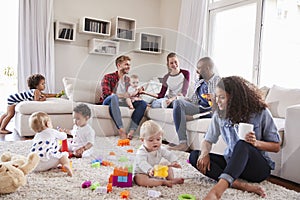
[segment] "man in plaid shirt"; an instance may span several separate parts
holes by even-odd
[[[186,124],[186,117],[193,119],[191,116],[201,113],[208,112],[206,115],[201,116],[201,118],[207,118],[212,116],[211,110],[211,106],[209,100],[213,98],[215,91],[216,86],[220,78],[214,71],[214,64],[212,59],[208,57],[204,57],[199,60],[197,64],[197,73],[199,76],[195,83],[194,92],[190,98],[182,99],[175,100],[173,105],[173,117],[180,144],[175,146],[169,147],[170,150],[175,150],[186,151],[190,149],[187,143]]]
[[[119,106],[127,106],[125,99],[130,97],[127,91],[129,86],[130,79],[127,75],[130,70],[130,63],[131,59],[127,56],[123,55],[117,58],[115,62],[117,69],[117,71],[105,75],[102,80],[101,84],[102,88],[102,91],[100,99],[100,103],[104,105],[109,105],[109,112],[119,132],[120,138],[123,139],[127,138],[132,139],[133,135],[139,124],[144,115],[147,106],[146,102],[142,100],[134,101],[133,105],[135,109],[132,114],[131,118],[131,122],[128,134],[126,134],[126,130],[124,129]]]

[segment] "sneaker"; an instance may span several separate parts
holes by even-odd
[[[189,151],[189,145],[188,147],[187,143],[180,143],[179,145],[173,146],[168,147],[169,150],[186,151]]]

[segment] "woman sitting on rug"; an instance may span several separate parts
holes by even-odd
[[[222,78],[217,85],[215,98],[216,101],[214,105],[216,110],[213,114],[212,121],[201,145],[201,151],[197,150],[191,152],[190,157],[190,163],[202,173],[219,182],[210,190],[205,199],[220,199],[225,190],[229,187],[231,187],[245,191],[252,192],[264,197],[266,196],[265,191],[259,186],[238,180],[243,179],[249,182],[260,182],[266,179],[274,168],[275,164],[269,157],[267,152],[278,152],[280,149],[280,138],[272,117],[266,103],[262,99],[260,94],[258,88],[243,78],[236,76]],[[220,135],[228,145],[223,155],[218,155],[210,152],[213,143],[217,142]],[[254,125],[254,130],[247,133],[244,140],[239,139],[237,128],[240,122],[249,123]]]

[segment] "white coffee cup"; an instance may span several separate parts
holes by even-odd
[[[254,126],[253,124],[245,123],[239,123],[238,133],[239,137],[241,140],[245,140],[246,134],[248,134],[248,133],[253,131]]]

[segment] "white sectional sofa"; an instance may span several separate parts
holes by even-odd
[[[72,128],[72,111],[75,104],[82,102],[88,104],[92,111],[92,116],[89,122],[95,130],[97,136],[108,136],[117,135],[117,131],[114,124],[109,115],[108,106],[97,105],[100,94],[100,83],[96,81],[79,80],[74,78],[69,78],[65,77],[63,80],[67,98],[51,98],[44,102],[21,102],[16,106],[15,127],[18,133],[22,136],[32,136],[35,134],[29,129],[28,120],[30,114],[36,111],[44,111],[49,114],[53,122],[54,127],[58,126],[68,128]],[[300,113],[300,89],[288,89],[277,86],[274,86],[268,90],[265,90],[266,96],[266,101],[270,104],[270,109],[275,119],[275,122],[282,134],[282,148],[279,153],[271,153],[271,156],[276,163],[276,168],[272,173],[277,176],[300,184],[300,177],[298,167],[300,164],[300,125],[299,121]],[[178,144],[178,138],[175,129],[172,113],[172,109],[155,109],[149,108],[146,112],[144,120],[151,119],[160,124],[163,128],[165,132],[164,138],[169,142]],[[201,142],[210,122],[210,119],[200,119],[187,122],[187,127],[188,143],[192,149],[199,149]],[[126,107],[121,107],[121,113],[125,128],[129,127],[131,115],[133,111]],[[222,154],[226,145],[221,137],[218,143],[214,145],[212,151],[216,153]],[[151,92],[155,92],[154,88]]]

